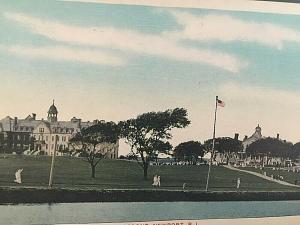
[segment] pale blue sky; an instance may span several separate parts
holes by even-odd
[[[162,110],[174,107],[187,107],[192,124],[189,128],[174,132],[173,144],[193,139],[202,141],[211,137],[213,116],[214,99],[217,94],[227,105],[219,111],[217,136],[233,136],[236,131],[242,136],[251,135],[258,122],[262,127],[263,136],[274,136],[279,132],[282,138],[295,142],[300,140],[300,75],[300,16],[200,9],[183,9],[67,2],[55,1],[23,1],[1,0],[0,15],[0,77],[1,81],[0,98],[0,118],[7,115],[23,117],[33,112],[37,113],[38,118],[45,118],[48,107],[54,98],[59,111],[59,119],[68,120],[75,115],[85,120],[101,119],[117,121],[133,117],[144,112]]]

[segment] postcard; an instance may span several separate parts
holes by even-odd
[[[299,134],[300,86],[300,4],[274,1],[221,1],[169,0],[163,1],[135,0],[36,0],[20,1],[2,0],[0,6],[0,224],[118,224],[127,225],[298,224],[300,217],[300,138]]]

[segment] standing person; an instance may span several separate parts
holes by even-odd
[[[158,176],[157,179],[157,185],[159,188],[161,184],[160,181],[160,176]]]
[[[15,178],[17,178],[13,181],[19,184],[23,183],[22,182],[21,178],[21,174],[23,170],[23,167],[22,169],[18,169],[15,174]]]
[[[158,178],[156,174],[153,179],[153,183],[152,186],[156,187],[158,184]]]
[[[241,188],[240,187],[241,179],[239,177],[237,180],[237,189]]]

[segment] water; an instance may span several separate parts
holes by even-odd
[[[203,219],[260,217],[291,216],[300,215],[300,201],[280,201],[258,202],[260,201],[244,202],[186,202],[134,203],[70,203],[54,204],[50,205],[46,204],[6,205],[0,205],[0,224],[46,224],[69,223],[86,223],[109,222],[119,222],[161,220],[183,219],[196,220]]]

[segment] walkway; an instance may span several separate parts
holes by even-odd
[[[287,182],[275,179],[272,178],[256,172],[246,170],[242,170],[231,166],[225,165],[224,166],[224,167],[229,169],[241,172],[245,172],[246,173],[251,174],[264,179],[267,180],[278,183],[282,185],[293,187],[300,187],[299,185],[292,184]]]

